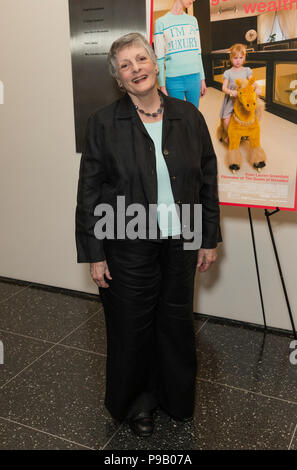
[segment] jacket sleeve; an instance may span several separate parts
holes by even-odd
[[[202,173],[202,186],[200,190],[200,201],[202,205],[202,243],[201,248],[211,249],[216,247],[218,242],[222,241],[220,226],[220,211],[218,194],[217,173],[217,161],[207,126],[203,116],[199,112],[201,120],[202,155],[202,161],[201,165]]]
[[[75,218],[75,230],[77,253],[77,263],[87,263],[105,261],[105,256],[103,248],[103,241],[96,238],[94,232],[95,225],[99,218],[94,215],[94,210],[96,206],[100,201],[102,186],[105,180],[104,159],[103,150],[100,137],[100,124],[97,123],[96,115],[91,115],[88,121],[87,126],[84,144],[80,165],[77,198],[77,204]]]
[[[159,85],[160,87],[165,86],[165,57],[166,51],[165,46],[164,27],[163,23],[160,18],[155,22],[154,43],[154,47],[157,58],[157,60],[159,71],[158,79]]]

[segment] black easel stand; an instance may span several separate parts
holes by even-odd
[[[265,330],[267,329],[265,313],[261,285],[259,270],[258,265],[257,255],[255,241],[254,235],[253,224],[251,214],[251,209],[248,207],[249,218],[251,231],[252,237],[254,254],[256,267],[258,283],[260,296],[261,301],[262,311],[264,323]]]
[[[296,329],[295,327],[293,318],[290,306],[285,284],[280,264],[277,250],[271,226],[269,217],[274,214],[281,210],[277,207],[275,211],[270,212],[265,208],[265,214],[272,242],[275,255],[280,276],[285,297],[292,327],[292,331],[295,339],[297,339]],[[258,264],[256,249],[254,235],[253,226],[250,207],[248,209],[249,217],[252,237],[255,260],[257,273],[258,282],[260,294],[262,309],[265,331],[267,328],[262,294],[261,285]]]
[[[290,319],[295,340],[296,338],[297,340],[296,330],[291,310],[289,301],[283,276],[279,260],[276,246],[271,226],[269,217],[274,214],[280,211],[281,210],[278,208],[270,213],[266,208],[265,210],[265,214],[267,221],[271,238],[275,255],[281,280],[285,297],[289,314]]]

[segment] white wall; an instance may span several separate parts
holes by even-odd
[[[80,157],[75,151],[74,121],[68,4],[66,0],[2,0],[0,8],[0,79],[4,82],[5,102],[0,107],[0,143],[1,161],[0,184],[1,239],[0,250],[0,275],[73,289],[92,290],[93,286],[87,276],[87,266],[77,266],[74,242],[74,222],[75,198]]]
[[[87,292],[97,293],[97,288],[89,278],[88,265],[84,264],[77,265],[74,235],[74,218],[77,182],[80,156],[75,153],[75,142],[72,85],[68,0],[2,0],[0,8],[0,78],[5,88],[5,101],[0,106],[0,203],[1,221],[0,244],[0,275],[20,279]],[[199,277],[200,286],[199,295],[195,302],[195,309],[202,313],[261,323],[261,314],[247,213],[247,209],[224,207],[222,211],[222,223],[224,243],[219,249],[220,259],[210,272]],[[263,214],[255,212],[255,227],[266,307],[268,311],[268,324],[278,327],[290,328],[268,233]],[[296,214],[281,213],[272,219],[293,311],[297,311],[296,274]]]
[[[218,261],[212,266],[210,271],[196,276],[196,286],[195,311],[217,316],[259,324],[263,324],[263,318],[254,257],[250,226],[247,208],[227,206],[221,206],[221,215],[223,238],[223,243],[218,246]],[[264,209],[251,209],[252,214],[264,304],[267,324],[277,328],[291,329],[291,325],[280,278],[278,271],[268,227],[264,213]],[[296,328],[297,328],[297,294],[296,290],[297,270],[297,249],[296,245],[297,233],[297,212],[283,212],[272,215],[270,219],[282,269]]]

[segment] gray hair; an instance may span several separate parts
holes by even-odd
[[[144,47],[154,64],[158,62],[155,53],[153,49],[149,43],[143,35],[139,33],[130,33],[121,37],[112,43],[108,56],[107,60],[108,60],[109,71],[113,78],[118,77],[117,62],[117,54],[119,50],[132,45],[138,44]]]

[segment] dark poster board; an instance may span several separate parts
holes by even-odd
[[[69,5],[71,40],[72,66],[75,123],[76,141],[76,152],[81,153],[87,120],[92,112],[109,104],[121,96],[116,84],[108,72],[107,61],[107,54],[113,41],[126,33],[139,32],[146,35],[146,0],[69,0]]]

